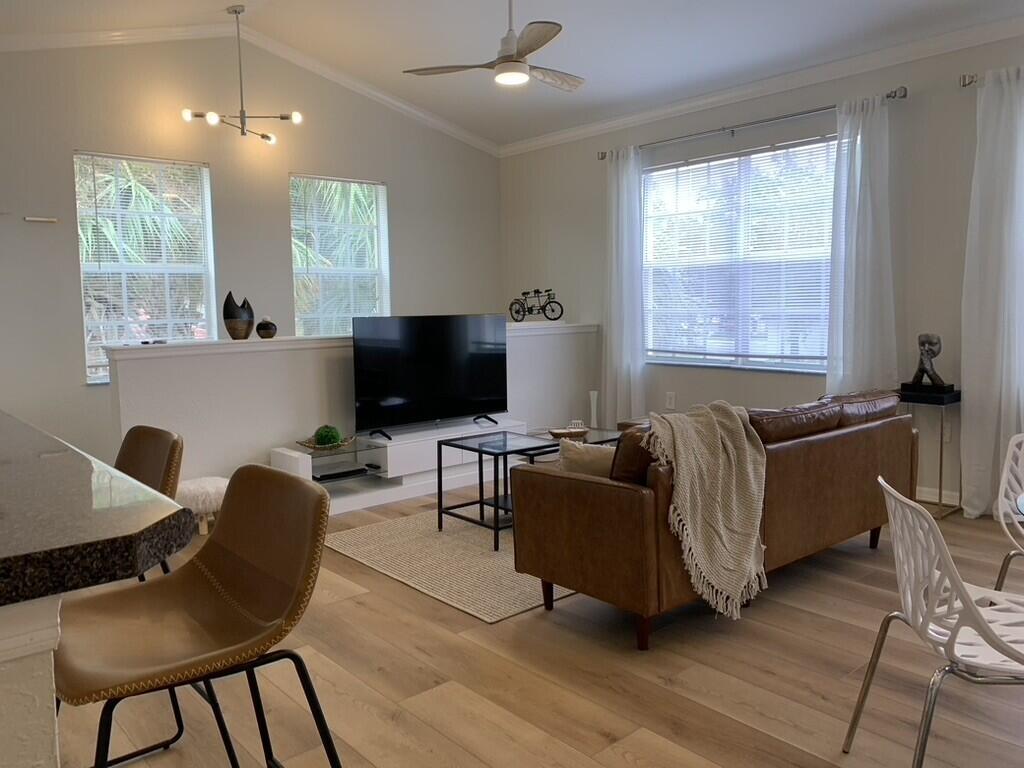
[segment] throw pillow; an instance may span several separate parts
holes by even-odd
[[[615,451],[613,446],[583,444],[562,438],[560,444],[561,468],[567,472],[598,476],[607,478],[610,474]]]
[[[643,438],[650,428],[634,427],[623,432],[615,450],[610,475],[612,480],[642,485],[646,485],[647,472],[650,465],[654,462],[654,458],[647,448],[641,445]]]

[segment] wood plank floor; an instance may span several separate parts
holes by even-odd
[[[630,617],[580,594],[558,602],[553,613],[537,609],[494,625],[486,624],[327,549],[316,595],[303,621],[286,642],[306,657],[346,768],[455,766],[505,768],[715,768],[779,766],[909,766],[926,681],[939,663],[902,624],[895,624],[851,755],[839,751],[880,619],[897,605],[891,549],[885,531],[878,551],[868,549],[866,535],[769,576],[770,588],[749,607],[740,623],[721,619],[696,605],[659,621],[648,653],[635,652]],[[1024,763],[1024,688],[981,688],[950,678],[940,700],[926,763],[930,766],[1006,766]],[[290,768],[325,765],[299,686],[287,667],[280,666],[261,672],[264,699],[278,757]],[[969,521],[957,516],[940,523],[965,580],[991,586],[1006,546],[993,520]],[[136,764],[154,767],[227,765],[209,709],[191,690],[181,693],[187,736],[174,748]],[[173,729],[166,694],[154,694],[120,705],[113,747],[118,753],[167,736]],[[216,684],[243,767],[260,766],[263,753],[243,678]],[[63,764],[74,768],[91,765],[98,706],[62,709],[60,723]],[[334,517],[333,531],[433,509],[433,499],[426,497]],[[1024,592],[1024,565],[1016,564],[1007,588]]]

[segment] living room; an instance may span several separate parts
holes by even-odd
[[[776,4],[530,0],[247,3],[0,2],[0,90],[4,105],[0,180],[0,305],[5,373],[0,406],[0,706],[4,765],[107,765],[134,751],[143,765],[997,765],[1022,759],[1019,635],[1022,467],[1018,320],[1024,16],[1012,0]]]

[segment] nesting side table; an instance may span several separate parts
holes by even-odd
[[[937,509],[933,514],[937,519],[941,519],[962,509],[962,476],[958,486],[958,503],[954,505],[946,504],[944,500],[944,455],[945,429],[947,410],[951,408],[959,408],[962,394],[960,390],[944,393],[917,393],[900,391],[901,402],[907,405],[908,412],[913,412],[914,407],[919,406],[939,408],[940,424],[938,454],[938,498]]]

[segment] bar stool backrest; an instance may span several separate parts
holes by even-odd
[[[269,625],[283,623],[278,639],[283,638],[300,619],[311,597],[317,578],[329,514],[330,497],[321,486],[292,474],[261,465],[247,465],[236,470],[229,482],[217,523],[207,541],[187,565],[197,566],[227,601],[249,618]]]
[[[150,426],[135,425],[125,434],[114,464],[115,468],[154,490],[167,496],[173,498],[177,491],[183,447],[182,438],[176,433]]]

